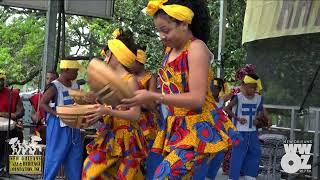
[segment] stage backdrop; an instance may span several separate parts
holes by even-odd
[[[296,35],[310,33],[320,32],[320,0],[247,0],[247,4],[243,30],[242,43],[244,43],[256,40],[289,35]]]
[[[257,71],[263,82],[264,87],[265,103],[269,104],[288,105],[299,106],[307,92],[308,87],[320,63],[320,0],[310,0],[306,1],[302,0],[248,0],[247,5],[243,30],[243,42],[247,52],[247,63],[251,63],[257,65]],[[320,74],[318,74],[312,91],[307,100],[306,107],[311,106],[320,107]]]

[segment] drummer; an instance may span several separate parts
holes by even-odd
[[[74,104],[73,99],[69,96],[68,89],[79,89],[79,85],[74,81],[77,77],[80,66],[79,62],[75,60],[60,60],[60,66],[61,72],[59,77],[51,83],[45,92],[40,103],[40,107],[44,109],[47,114],[46,120],[47,126],[45,159],[44,170],[44,179],[55,179],[56,176],[61,165],[63,165],[66,173],[67,179],[73,179],[77,180],[81,179],[82,157],[83,148],[81,139],[80,129],[74,129],[69,127],[60,120],[55,110],[56,106],[69,105]]]
[[[45,140],[46,132],[46,128],[44,125],[45,118],[45,114],[43,109],[39,107],[39,103],[43,95],[43,92],[38,91],[38,92],[32,95],[29,99],[30,102],[33,108],[32,110],[31,117],[33,124],[37,125],[36,126],[36,127],[32,129],[33,133],[41,138],[40,144],[46,144],[46,138]],[[58,78],[59,74],[55,71],[50,71],[46,73],[45,88],[46,89],[47,89],[49,84],[53,81]]]
[[[7,87],[5,87],[5,83],[6,77],[5,71],[0,69],[0,117],[7,118],[9,118],[9,101],[10,89]],[[18,119],[22,118],[24,114],[24,110],[22,102],[19,95],[19,91],[17,89],[13,89],[12,91],[11,114],[11,119],[15,121],[18,121]],[[4,157],[5,143],[7,131],[0,131],[0,168],[1,170],[4,166]],[[16,128],[10,132],[10,137],[18,137],[22,142],[23,136],[22,131],[17,128]]]

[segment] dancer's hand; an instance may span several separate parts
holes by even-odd
[[[84,100],[88,103],[93,103],[91,104],[97,103],[97,96],[94,96],[96,95],[92,92],[89,92],[84,95]]]
[[[244,118],[239,118],[239,122],[242,124],[248,123],[246,122],[248,121]]]
[[[156,99],[157,95],[157,93],[145,90],[138,90],[134,92],[134,96],[133,97],[128,99],[124,99],[120,102],[124,103],[120,106],[128,107],[127,108],[140,105],[153,103]]]
[[[96,104],[93,108],[88,111],[87,112],[85,117],[87,122],[89,125],[90,126],[92,125],[101,119],[105,116],[107,115],[111,115],[111,108],[108,106],[103,105],[99,104]]]

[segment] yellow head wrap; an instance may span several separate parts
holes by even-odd
[[[0,79],[6,79],[6,74],[4,70],[0,69]]]
[[[257,84],[257,92],[259,92],[263,89],[262,86],[261,80],[259,79],[256,80],[251,77],[247,75],[245,75],[243,82],[246,84],[252,83],[253,84]]]
[[[136,60],[141,63],[144,64],[145,64],[146,58],[145,52],[143,50],[139,49],[137,51],[137,56]]]
[[[192,23],[192,19],[194,15],[193,11],[189,8],[188,7],[176,4],[168,5],[162,5],[168,1],[166,0],[150,0],[146,8],[145,9],[147,14],[151,16],[152,16],[160,9],[164,10],[169,16],[174,18],[180,21],[190,24]]]
[[[132,67],[136,59],[136,55],[120,40],[116,39],[113,39],[108,41],[108,46],[110,50],[115,56],[120,63],[125,66],[129,68]],[[119,29],[117,29],[113,32],[113,36],[116,38],[120,36],[120,32]]]
[[[119,37],[121,33],[119,29],[118,29],[114,30],[114,32],[112,34],[113,38],[116,39]]]
[[[221,97],[225,95],[226,94],[230,93],[230,89],[228,85],[226,84],[228,83],[223,82],[223,87],[219,93],[219,97]],[[215,79],[214,82],[214,86],[219,86],[218,80]]]
[[[68,69],[66,68],[71,69],[80,69],[81,67],[80,63],[76,60],[61,60],[60,63],[60,69]]]
[[[102,49],[100,53],[101,56],[103,57],[107,56],[106,55],[105,49]]]

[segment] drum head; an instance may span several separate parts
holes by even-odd
[[[9,120],[8,118],[0,117],[0,131],[7,131],[8,129],[8,124]],[[10,123],[10,130],[13,130],[15,128],[16,124],[17,123],[13,120],[11,120]]]
[[[69,89],[68,92],[71,97],[72,97],[76,104],[82,105],[87,104],[91,104],[87,102],[86,103],[85,97],[88,93],[81,90],[75,89]]]
[[[88,74],[88,83],[91,89],[98,97],[101,102],[114,107],[120,103],[122,98],[129,98],[133,96],[133,90],[129,87],[127,82],[123,81],[110,67],[108,67],[106,63],[94,58],[90,62],[88,66],[87,72]]]
[[[57,106],[56,111],[61,120],[70,127],[75,128],[85,128],[89,126],[89,125],[86,121],[85,117],[84,117],[88,111],[93,109],[95,105],[70,105],[68,106]]]

